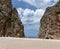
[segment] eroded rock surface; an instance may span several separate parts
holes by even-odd
[[[45,12],[40,22],[41,23],[39,35],[39,38],[50,39],[60,39],[60,0],[58,3],[51,7],[48,7]]]
[[[15,7],[13,10],[12,7],[11,3],[12,5],[11,0],[0,0],[0,37],[4,37],[2,36],[6,37],[10,36],[8,37],[24,37],[24,27],[21,21],[18,17],[18,13]]]

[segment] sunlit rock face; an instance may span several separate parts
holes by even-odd
[[[46,10],[40,22],[41,23],[39,35],[39,38],[48,39],[60,39],[60,0],[58,3],[51,7],[46,8]]]
[[[4,37],[2,36],[7,37],[24,37],[24,27],[21,21],[18,17],[18,13],[16,9],[14,8],[13,10],[12,7],[11,3],[12,5],[11,0],[0,0],[0,37]]]

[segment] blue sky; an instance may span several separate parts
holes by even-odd
[[[15,7],[17,9],[19,17],[21,20],[24,26],[24,30],[26,38],[27,37],[38,37],[38,35],[40,24],[40,20],[42,17],[44,13],[46,8],[49,6],[53,6],[58,0],[12,0],[12,4],[13,8]]]

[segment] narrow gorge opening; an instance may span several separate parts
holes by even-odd
[[[13,9],[15,7],[17,9],[19,17],[21,20],[24,26],[25,37],[36,38],[38,37],[40,25],[40,20],[42,17],[45,11],[46,7],[54,5],[57,1],[58,0],[47,0],[49,1],[41,0],[36,0],[38,1],[34,0],[30,1],[32,0],[12,0]]]

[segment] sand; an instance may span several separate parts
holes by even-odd
[[[12,38],[8,37],[9,38],[5,37],[0,37],[0,49],[60,49],[60,40],[53,40],[47,39],[49,40],[43,39],[39,39],[27,38],[14,38],[10,37]]]

